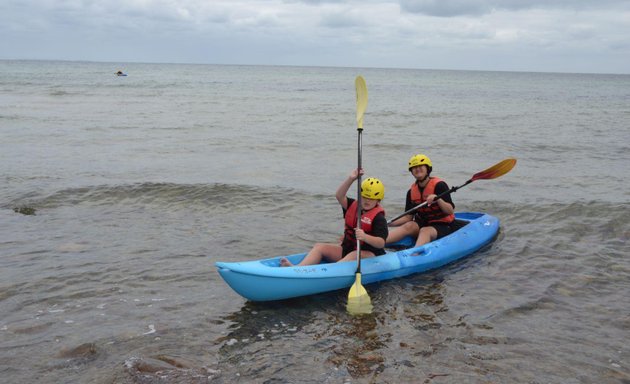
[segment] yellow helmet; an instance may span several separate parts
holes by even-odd
[[[410,172],[413,167],[414,167],[422,165],[427,165],[430,171],[432,169],[432,165],[431,161],[426,155],[422,154],[418,154],[413,156],[412,156],[409,161],[409,166],[408,168]]]
[[[365,180],[361,183],[361,196],[365,198],[380,200],[384,199],[384,186],[379,179],[370,177]]]

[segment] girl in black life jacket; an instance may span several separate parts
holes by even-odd
[[[439,199],[434,201],[435,197],[449,189],[448,184],[437,177],[429,177],[432,170],[432,164],[429,158],[421,153],[411,157],[409,161],[409,170],[416,180],[407,193],[405,212],[422,203],[427,202],[427,205],[413,213],[402,217],[390,224],[395,228],[391,229],[387,239],[387,243],[398,241],[408,235],[417,236],[416,247],[450,234],[456,229],[453,225],[455,219],[454,212],[454,204],[449,194]]]
[[[384,254],[385,240],[388,234],[388,229],[384,210],[379,203],[384,196],[384,187],[380,180],[373,178],[368,178],[361,183],[361,206],[362,210],[361,223],[361,229],[357,229],[357,213],[358,205],[355,200],[346,196],[349,189],[354,182],[363,171],[355,169],[350,174],[347,179],[343,181],[336,191],[336,198],[343,210],[345,225],[344,235],[341,244],[323,243],[317,243],[297,266],[318,264],[324,260],[332,262],[356,260],[356,247],[357,239],[361,241],[361,257],[365,258]],[[281,266],[294,266],[287,258],[282,258],[280,262]]]

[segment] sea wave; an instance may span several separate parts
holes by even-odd
[[[3,209],[14,209],[22,207],[30,207],[37,210],[79,205],[113,205],[117,204],[140,205],[158,205],[165,208],[213,206],[211,208],[229,210],[241,206],[266,205],[270,208],[281,206],[287,201],[318,202],[330,202],[336,204],[332,195],[320,194],[310,194],[306,191],[277,186],[258,186],[239,184],[214,183],[206,184],[191,184],[148,182],[113,185],[99,185],[62,189],[45,195],[37,191],[31,191],[0,205]],[[499,217],[505,223],[513,222],[543,225],[555,233],[578,234],[592,230],[603,230],[603,233],[622,238],[628,236],[627,218],[630,213],[630,205],[624,202],[582,201],[563,203],[548,203],[544,204],[516,203],[509,201],[495,200],[491,201],[471,201],[459,204],[456,210],[487,212]],[[392,207],[401,206],[398,202],[385,201],[384,205],[387,209],[390,216],[397,214]]]
[[[87,205],[158,205],[165,209],[200,207],[211,207],[215,210],[230,210],[245,206],[259,205],[263,202],[271,207],[275,205],[281,205],[288,200],[297,200],[306,198],[304,193],[296,190],[277,187],[264,187],[230,184],[193,184],[159,183],[148,182],[122,185],[102,185],[63,189],[42,197],[36,193],[28,193],[2,206],[16,211],[28,208],[36,211],[40,210],[53,209],[66,206]],[[315,198],[322,197],[316,194]]]

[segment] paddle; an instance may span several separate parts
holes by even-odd
[[[360,242],[357,238],[357,269],[355,275],[355,282],[351,287],[348,296],[348,311],[354,314],[371,313],[371,300],[366,290],[361,284],[361,255]],[[363,120],[363,115],[367,107],[368,97],[367,89],[365,81],[362,76],[357,76],[355,81],[357,110],[356,114],[358,138],[358,169],[360,172],[362,165],[361,157],[362,155],[362,142]],[[361,176],[359,172],[357,180],[357,227],[361,229]]]
[[[508,158],[496,164],[489,168],[475,174],[461,186],[455,186],[435,197],[434,202],[448,194],[456,192],[459,189],[477,180],[490,179],[495,179],[509,172],[516,165],[516,159],[512,158]],[[428,204],[424,202],[408,210],[394,218],[388,221],[388,225],[400,218],[411,213]]]

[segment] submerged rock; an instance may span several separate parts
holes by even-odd
[[[35,215],[36,209],[31,207],[17,207],[13,208],[14,212],[19,213],[26,215]]]

